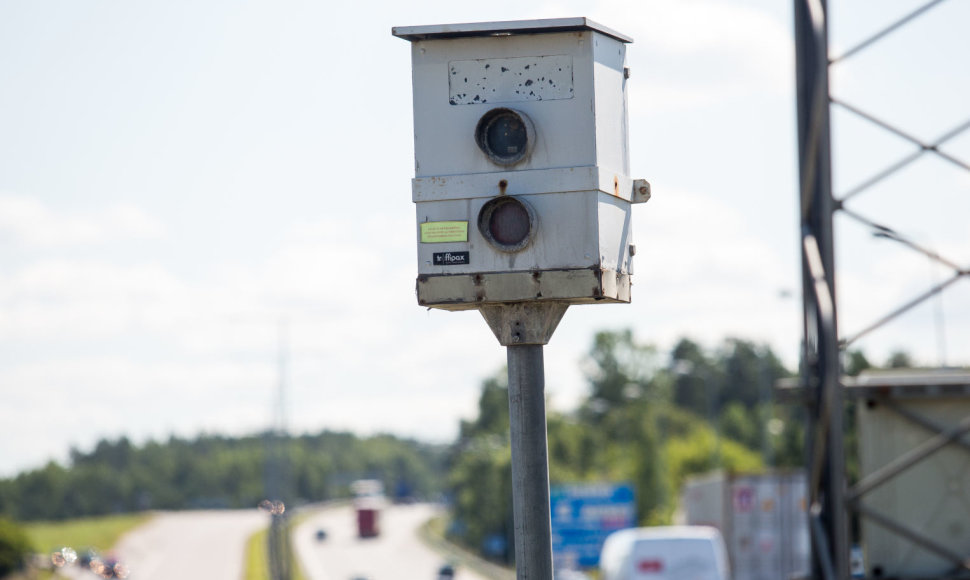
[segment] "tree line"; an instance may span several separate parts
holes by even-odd
[[[381,479],[389,491],[400,490],[423,497],[439,492],[443,469],[444,447],[386,435],[363,437],[344,432],[324,431],[316,435],[278,436],[271,433],[241,437],[203,435],[190,439],[176,438],[136,445],[126,438],[100,440],[89,453],[72,448],[68,466],[54,462],[0,481],[0,515],[19,521],[52,520],[155,509],[172,510],[196,508],[244,508],[257,506],[263,499],[284,499],[290,502],[312,502],[349,496],[348,483],[361,478]]]

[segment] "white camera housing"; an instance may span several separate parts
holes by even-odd
[[[570,303],[630,302],[630,275],[632,271],[631,204],[649,199],[649,183],[629,178],[626,45],[633,40],[585,18],[421,26],[393,28],[392,33],[412,43],[415,173],[411,194],[416,207],[418,262],[417,297],[420,305],[453,310],[476,308],[483,304],[552,300]]]

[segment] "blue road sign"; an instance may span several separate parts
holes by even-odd
[[[571,484],[554,486],[550,489],[552,536],[553,549],[555,561],[588,568],[598,566],[600,549],[607,536],[614,531],[636,526],[634,490],[629,483],[603,483],[598,484]]]

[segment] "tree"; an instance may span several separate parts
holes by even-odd
[[[745,472],[759,471],[763,466],[760,456],[737,442],[723,439],[719,440],[710,428],[700,428],[693,431],[686,437],[678,437],[668,442],[668,471],[671,481],[670,485],[675,489],[680,489],[690,475],[708,472],[718,467],[717,462],[720,461],[720,467],[728,471]]]
[[[23,473],[12,479],[0,480],[0,513],[22,520],[57,519],[150,509],[183,509],[191,507],[253,507],[268,496],[264,480],[266,472],[266,441],[259,435],[237,438],[203,435],[191,440],[172,437],[165,443],[150,442],[139,448],[125,439],[100,441],[90,453],[72,449],[72,465],[64,467],[52,462],[43,468]],[[402,481],[414,495],[427,496],[441,490],[444,447],[384,435],[362,438],[350,434],[325,431],[317,435],[306,435],[296,438],[284,436],[273,442],[287,476],[277,492],[281,498],[317,501],[348,493],[347,486],[352,480],[366,477],[382,479],[386,489],[395,490]]]
[[[66,496],[70,486],[67,470],[54,462],[49,462],[44,468],[23,474],[18,475],[14,480],[16,491],[16,500],[12,503],[13,511],[12,515],[17,519],[58,519],[74,515],[63,511],[66,506]]]
[[[585,416],[594,421],[611,410],[624,405],[636,398],[658,394],[649,392],[658,385],[650,381],[659,368],[657,352],[655,346],[636,343],[630,329],[618,332],[599,332],[594,336],[593,343],[586,361],[586,375],[591,387],[591,393],[583,409]]]
[[[513,525],[512,500],[511,454],[509,446],[500,442],[496,437],[483,435],[467,443],[461,454],[457,456],[450,473],[449,482],[453,497],[453,523],[450,533],[451,537],[475,550],[482,549],[487,538],[497,535],[507,539],[507,546],[512,547],[511,536]],[[510,559],[511,553],[506,553],[506,560]]]
[[[25,531],[11,519],[0,518],[0,577],[4,577],[23,568],[26,559],[33,549]]]
[[[757,449],[761,447],[763,438],[763,426],[765,422],[759,415],[762,408],[760,407],[754,410],[750,409],[740,402],[734,401],[726,406],[720,418],[720,425],[721,433],[724,437],[738,441],[750,449]]]
[[[757,404],[769,400],[772,386],[776,380],[789,375],[770,348],[763,346],[758,346],[751,342],[735,338],[730,338],[725,341],[718,354],[718,365],[724,369],[724,387],[720,395],[718,408],[730,401],[740,403],[751,409]]]
[[[507,371],[503,369],[483,382],[478,404],[478,417],[472,422],[462,421],[460,427],[460,438],[464,439],[483,434],[492,434],[503,435],[508,433],[510,424],[507,377]]]
[[[714,405],[713,393],[719,389],[718,384],[720,377],[720,373],[698,344],[684,337],[676,344],[671,353],[670,360],[670,370],[673,376],[673,402],[679,406],[702,416],[709,416],[712,412]]]
[[[885,366],[891,369],[903,369],[914,368],[914,364],[910,355],[906,352],[898,350],[891,353],[887,361]]]
[[[478,416],[472,421],[461,420],[459,437],[450,452],[448,484],[453,498],[453,522],[448,534],[451,538],[474,550],[482,550],[487,538],[500,536],[506,539],[507,552],[502,557],[509,562],[512,556],[512,509],[510,428],[507,374],[506,369],[500,369],[496,374],[482,382],[478,405]]]
[[[845,360],[845,374],[849,376],[857,376],[872,366],[861,350],[851,350],[846,353]]]

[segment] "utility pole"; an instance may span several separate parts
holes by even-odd
[[[553,575],[546,413],[545,406],[543,345],[547,343],[569,305],[564,303],[484,305],[480,311],[500,343],[507,348],[512,478],[514,535],[518,579],[551,579]]]
[[[288,342],[288,321],[281,316],[277,324],[277,385],[275,389],[271,423],[266,436],[266,450],[265,477],[267,498],[264,503],[268,506],[271,522],[267,537],[268,566],[272,580],[291,580],[290,552],[287,519],[285,512],[285,501],[288,490],[287,486],[288,466],[286,456],[286,445],[287,427],[285,407],[286,380],[289,349]]]

